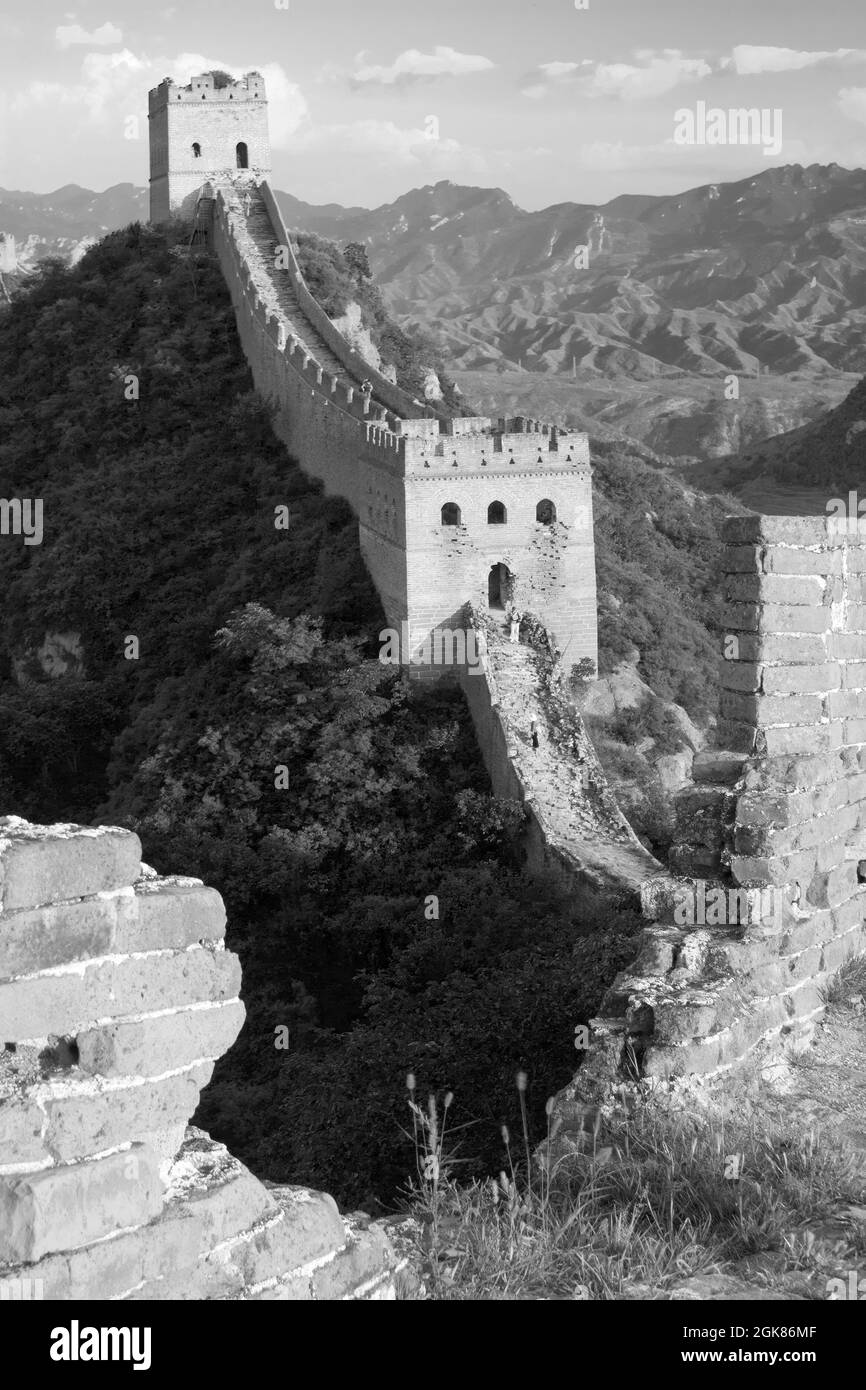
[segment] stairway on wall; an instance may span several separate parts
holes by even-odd
[[[586,880],[606,889],[638,891],[646,878],[658,874],[661,866],[641,844],[615,802],[594,749],[578,713],[561,688],[561,673],[554,670],[552,658],[527,642],[510,643],[503,623],[474,615],[485,631],[488,669],[493,677],[493,695],[508,743],[509,756],[549,845],[577,867]],[[531,723],[534,718],[539,730],[539,749],[532,749]]]
[[[347,370],[307,318],[299,302],[291,271],[275,269],[275,254],[280,243],[260,192],[254,185],[245,185],[251,201],[249,216],[244,216],[240,191],[224,188],[232,224],[233,234],[246,262],[258,293],[267,309],[286,323],[288,335],[297,338],[321,367],[335,377],[347,379]]]

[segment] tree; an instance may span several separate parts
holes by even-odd
[[[343,253],[346,262],[354,278],[359,281],[372,279],[372,272],[370,266],[366,247],[360,243],[350,242],[345,247]]]

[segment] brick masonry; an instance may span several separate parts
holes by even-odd
[[[160,878],[142,867],[137,836],[114,827],[36,826],[10,816],[0,820],[0,1299],[38,1287],[50,1299],[228,1298],[239,1299],[394,1298],[398,1260],[376,1224],[360,1229],[343,1219],[331,1197],[297,1187],[264,1185],[208,1135],[187,1126],[218,1057],[229,1049],[243,1025],[239,961],[224,945],[225,913],[220,896],[194,879]]]
[[[190,217],[211,236],[233,301],[241,343],[259,393],[274,406],[274,428],[305,472],[348,501],[359,520],[360,548],[393,630],[406,622],[418,653],[435,629],[458,627],[465,603],[487,606],[491,570],[507,578],[510,596],[521,610],[541,613],[570,664],[598,657],[591,479],[587,438],[525,420],[449,419],[432,404],[410,397],[352,348],[309,291],[298,266],[292,242],[268,182],[270,160],[265,85],[255,72],[219,89],[210,74],[195,75],[183,88],[167,80],[149,93],[152,222],[178,215]],[[539,503],[554,504],[555,521],[539,521],[536,512]],[[443,505],[459,507],[459,524],[443,524]],[[238,170],[236,150],[242,140],[249,155],[249,169]],[[490,522],[488,508],[497,502],[504,507],[504,523]]]
[[[804,1047],[823,1006],[822,988],[846,961],[866,951],[866,686],[866,536],[842,534],[828,518],[750,516],[727,520],[722,583],[729,603],[721,643],[720,677],[723,702],[716,747],[696,756],[692,784],[677,795],[677,824],[680,837],[670,856],[680,876],[658,876],[642,886],[643,912],[649,921],[639,959],[612,984],[604,999],[586,1062],[560,1100],[560,1117],[577,1125],[628,1076],[667,1086],[697,1079],[710,1083],[746,1066],[753,1075],[773,1067],[784,1045]]]

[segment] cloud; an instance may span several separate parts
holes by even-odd
[[[86,31],[83,27],[77,24],[58,26],[55,32],[55,38],[59,46],[64,49],[74,45],[91,45],[104,46],[121,42],[123,36],[122,31],[110,22],[107,22],[92,32]]]
[[[733,48],[730,58],[722,59],[720,65],[723,69],[732,67],[738,75],[752,75],[771,72],[776,73],[799,70],[825,63],[837,63],[848,64],[866,61],[866,50],[859,49],[841,48],[834,51],[801,51],[783,47],[739,45]]]
[[[859,88],[854,87],[842,89],[838,94],[838,106],[844,114],[854,120],[866,123],[866,88]]]
[[[292,148],[297,152],[322,150],[336,154],[347,153],[381,158],[382,162],[415,170],[425,170],[453,175],[458,169],[461,175],[486,173],[487,161],[479,150],[461,145],[457,140],[450,138],[431,139],[424,128],[404,128],[391,121],[370,119],[314,127],[310,125],[295,138]]]
[[[403,52],[389,65],[368,64],[364,62],[365,54],[359,54],[356,60],[360,64],[351,75],[350,80],[354,86],[374,85],[389,86],[440,78],[462,76],[492,69],[496,66],[491,60],[481,55],[463,54],[450,47],[439,45],[428,55],[414,48]]]
[[[240,65],[194,53],[183,53],[174,58],[137,56],[127,48],[113,53],[88,53],[83,58],[79,80],[72,83],[33,81],[10,98],[10,109],[19,117],[34,108],[54,107],[70,111],[77,107],[86,120],[119,129],[130,113],[144,113],[148,90],[156,86],[167,76],[185,85],[192,75],[214,69],[223,69],[236,76],[253,69],[255,64]],[[300,89],[276,62],[257,67],[265,77],[271,145],[275,150],[286,147],[297,130],[310,120],[307,103]]]
[[[642,100],[661,95],[686,82],[699,80],[710,75],[713,70],[704,59],[687,57],[680,50],[667,49],[660,52],[640,49],[634,56],[637,62],[597,63],[587,59],[577,62],[555,61],[541,64],[532,74],[529,84],[521,90],[523,96],[536,100],[557,86],[577,84],[584,96],[591,97],[613,97],[628,101]]]
[[[626,101],[640,100],[659,96],[686,82],[697,81],[711,75],[712,69],[703,58],[687,58],[678,50],[665,50],[661,54],[640,55],[644,60],[641,66],[624,63],[597,64],[587,85],[587,95],[599,97],[617,97]]]

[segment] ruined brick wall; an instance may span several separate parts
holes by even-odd
[[[728,519],[722,580],[727,602],[720,676],[722,688],[717,747],[695,757],[694,784],[678,794],[678,841],[671,858],[679,875],[651,880],[644,888],[644,913],[654,924],[645,931],[642,955],[611,987],[603,1003],[591,1052],[565,1102],[601,1097],[615,1076],[637,1071],[646,1079],[719,1078],[746,1064],[753,1075],[774,1064],[784,1044],[803,1045],[824,1005],[822,990],[844,962],[866,951],[866,539],[844,533],[831,519],[748,516]]]
[[[16,1290],[53,1299],[240,1298],[244,1299],[393,1298],[395,1258],[378,1227],[356,1229],[341,1218],[331,1197],[296,1187],[265,1185],[204,1132],[186,1127],[218,1057],[230,1047],[243,1023],[239,960],[224,947],[225,914],[220,896],[194,879],[143,877],[137,836],[116,828],[38,827],[11,816],[0,820],[0,1296],[16,1297]]]

